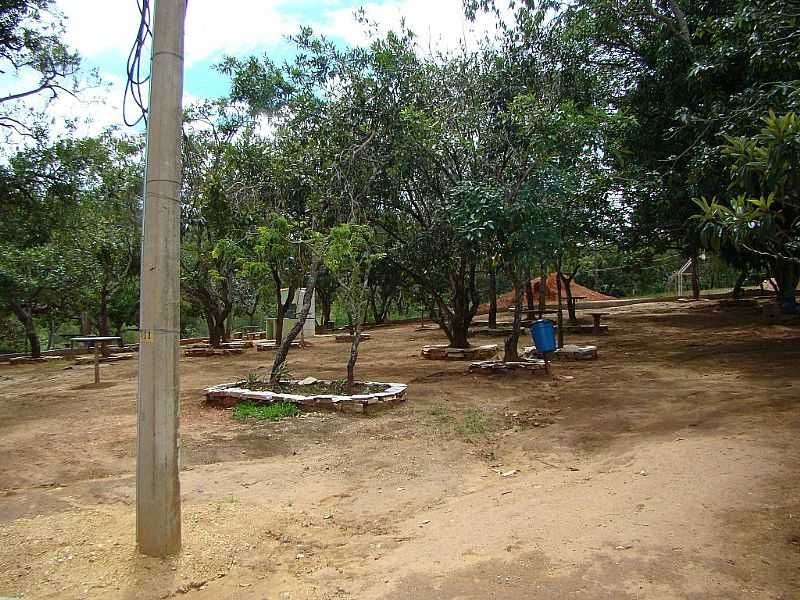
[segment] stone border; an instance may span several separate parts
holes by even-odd
[[[477,372],[484,373],[503,373],[521,370],[530,371],[546,371],[545,361],[537,359],[524,359],[526,360],[507,362],[496,360],[491,360],[476,362],[472,363],[467,370],[471,373]]]
[[[452,348],[445,344],[438,345],[428,345],[424,346],[421,352],[421,357],[431,360],[485,360],[494,358],[498,352],[498,344],[485,345],[468,348]]]
[[[573,349],[568,346],[555,350],[555,352],[551,353],[551,357],[557,360],[592,360],[598,358],[598,350],[597,346],[590,345],[584,346],[577,346],[575,345]],[[543,355],[538,352],[535,346],[524,347],[523,357],[528,358],[539,358]]]
[[[102,363],[111,363],[130,360],[135,356],[132,354],[112,354],[106,357],[100,356],[97,362]],[[75,363],[80,365],[83,364],[92,364],[96,361],[93,356],[79,356],[74,359]]]
[[[185,349],[183,353],[185,357],[206,357],[221,356],[240,355],[246,351],[242,348],[231,348],[227,349],[223,348],[216,349],[209,347],[197,347]]]
[[[227,407],[233,406],[244,400],[250,400],[259,403],[289,402],[305,410],[332,410],[365,414],[369,409],[380,406],[393,406],[405,400],[408,385],[396,383],[364,382],[368,385],[387,385],[387,389],[379,392],[349,396],[343,395],[319,394],[310,396],[266,391],[253,391],[240,386],[246,382],[236,382],[217,385],[205,389],[206,402]],[[290,380],[283,383],[302,385],[312,385],[317,383],[332,384],[333,380],[318,380],[310,378],[305,380]]]
[[[343,334],[335,334],[335,342],[340,343],[351,343],[355,337],[348,333]],[[371,339],[370,334],[366,333],[361,333],[360,337],[360,341],[366,341]]]
[[[274,341],[267,341],[265,342],[256,342],[255,347],[258,352],[268,351],[272,351],[277,350],[280,346],[279,344],[275,345]],[[295,341],[290,344],[290,348],[297,348],[301,347],[301,343],[299,341]],[[308,342],[305,343],[308,345]]]
[[[224,342],[220,344],[220,348],[225,349],[245,349],[253,347],[253,340],[233,340],[235,341]]]
[[[29,356],[14,357],[7,360],[7,364],[12,365],[18,365],[41,364],[51,361],[64,359],[66,357],[59,355],[42,356],[38,358],[33,358]]]

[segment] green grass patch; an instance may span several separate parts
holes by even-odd
[[[251,418],[259,420],[265,420],[278,421],[288,417],[293,417],[299,415],[301,411],[296,405],[288,402],[280,402],[268,404],[255,404],[247,402],[236,405],[233,410],[233,418],[238,421],[242,421]]]
[[[459,433],[463,435],[484,434],[487,429],[487,422],[485,417],[481,413],[475,412],[471,412],[466,415],[461,423],[457,424],[455,429]]]

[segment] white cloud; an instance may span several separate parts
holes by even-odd
[[[281,13],[281,5],[286,3],[279,0],[193,0],[188,3],[185,38],[185,57],[187,66],[203,60],[219,58],[225,54],[240,54],[253,51],[258,48],[279,43],[285,35],[295,32],[299,24]],[[135,37],[139,22],[139,15],[135,0],[58,0],[58,5],[67,17],[67,42],[84,56],[90,59],[106,53],[116,53],[126,55]]]
[[[281,14],[280,8],[281,2],[265,0],[227,0],[221,3],[214,0],[192,0],[188,6],[186,29],[186,56],[187,64],[197,61],[221,56],[225,54],[240,54],[253,51],[260,47],[274,45],[280,43],[285,35],[293,33],[297,30],[298,24],[286,16]]]
[[[370,21],[378,24],[380,33],[398,29],[402,20],[409,29],[417,34],[418,45],[423,51],[428,49],[444,51],[458,48],[463,41],[469,46],[473,46],[486,35],[493,37],[496,31],[494,17],[486,14],[479,15],[475,22],[471,22],[465,17],[462,0],[389,0],[385,2],[370,2],[362,4],[366,15]],[[322,27],[322,31],[328,35],[341,38],[350,45],[362,45],[368,42],[368,36],[364,29],[353,17],[353,8],[330,11],[326,14],[327,21]]]
[[[104,53],[118,51],[126,54],[135,37],[139,22],[139,14],[135,0],[57,0],[57,5],[67,18],[66,27],[66,43],[86,57],[93,57]]]

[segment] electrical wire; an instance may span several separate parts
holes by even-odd
[[[142,55],[149,39],[152,39],[151,21],[150,0],[137,0],[137,5],[140,15],[140,21],[136,37],[129,54],[127,62],[127,78],[123,103],[123,119],[125,124],[130,127],[134,127],[143,121],[147,126],[147,108],[142,88],[150,79],[150,72],[142,76]],[[133,120],[129,119],[128,112],[129,101],[133,102],[138,109],[138,116]]]

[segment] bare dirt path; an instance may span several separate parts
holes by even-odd
[[[376,329],[363,345],[358,370],[363,378],[411,383],[406,404],[366,418],[333,414],[311,414],[278,423],[235,423],[228,412],[203,407],[201,388],[232,380],[269,365],[269,356],[251,351],[240,357],[182,359],[182,477],[184,548],[179,557],[162,561],[137,557],[133,544],[135,361],[104,366],[104,388],[91,386],[91,367],[59,362],[40,367],[0,367],[0,597],[63,598],[321,599],[694,599],[800,599],[800,440],[800,327],[763,323],[757,310],[702,304],[647,304],[614,309],[598,362],[557,364],[553,378],[528,374],[494,377],[465,374],[465,364],[424,361],[417,356],[422,344],[442,340],[438,331],[415,332],[413,325]],[[294,374],[341,377],[348,347],[319,338],[312,348],[291,353]]]

